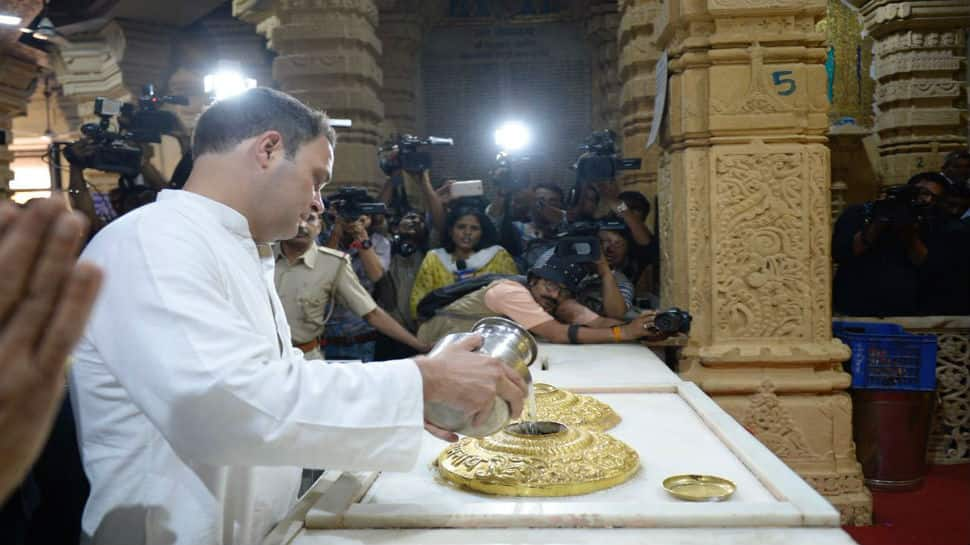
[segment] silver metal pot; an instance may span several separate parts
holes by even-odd
[[[433,357],[449,346],[473,334],[482,336],[484,344],[476,351],[496,358],[519,373],[527,383],[531,385],[532,379],[529,367],[536,359],[538,348],[535,340],[529,331],[513,321],[500,317],[487,317],[476,322],[469,333],[456,333],[448,335],[438,341],[428,355]],[[425,402],[425,414],[429,422],[440,428],[446,429],[466,436],[483,437],[499,431],[516,415],[511,415],[509,405],[497,396],[490,417],[480,426],[472,426],[470,419],[460,410],[440,402]]]

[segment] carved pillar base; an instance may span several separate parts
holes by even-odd
[[[872,521],[872,497],[864,486],[851,438],[851,398],[845,392],[826,395],[777,394],[770,379],[765,379],[759,392],[751,396],[714,395],[713,399],[783,460],[839,510],[842,525],[870,525]]]

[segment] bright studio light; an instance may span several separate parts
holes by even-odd
[[[18,16],[12,15],[0,14],[0,25],[16,26],[21,24],[22,18]]]
[[[251,78],[246,78],[239,72],[226,70],[204,76],[204,90],[216,100],[220,100],[237,95],[249,89],[256,87],[257,81]]]
[[[496,144],[504,151],[516,151],[524,148],[529,144],[531,137],[529,129],[522,123],[513,121],[505,123],[495,130],[494,136]]]

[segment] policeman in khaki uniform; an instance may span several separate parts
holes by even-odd
[[[301,349],[308,360],[323,360],[319,339],[323,332],[333,298],[356,314],[362,317],[381,333],[410,346],[419,352],[425,352],[430,348],[419,341],[383,310],[378,307],[372,297],[360,283],[351,266],[349,256],[341,251],[319,246],[314,242],[322,229],[322,224],[319,212],[314,211],[300,226],[297,236],[279,243],[275,249],[275,284],[286,314],[294,346]]]

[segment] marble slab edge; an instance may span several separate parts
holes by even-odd
[[[456,509],[452,506],[429,504],[355,504],[343,512],[330,512],[315,508],[308,513],[305,524],[308,529],[428,528],[637,528],[718,527],[799,527],[802,523],[802,515],[796,507],[788,503],[767,504],[693,503],[663,505],[649,514],[643,514],[641,506],[625,504],[579,503],[548,503],[476,502]]]
[[[856,545],[855,541],[841,529],[831,528],[656,528],[652,529],[395,529],[359,530],[305,530],[287,544],[292,545],[373,545],[384,544],[407,545],[574,545],[709,545],[713,544],[778,545]]]

